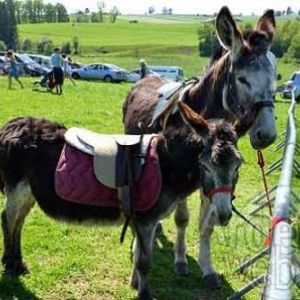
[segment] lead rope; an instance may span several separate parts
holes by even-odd
[[[262,174],[263,182],[266,195],[267,199],[267,201],[269,212],[270,217],[274,217],[273,216],[272,210],[271,203],[269,195],[269,191],[268,190],[266,176],[264,170],[265,163],[262,152],[259,149],[257,152],[257,164],[260,166]]]
[[[270,247],[272,242],[272,233],[275,226],[281,221],[283,221],[283,219],[278,217],[274,218],[273,217],[270,199],[269,198],[269,193],[268,191],[266,178],[264,170],[265,163],[264,160],[262,153],[259,149],[257,152],[257,159],[258,157],[257,163],[260,167],[262,171],[262,174],[264,186],[268,203],[269,213],[272,220],[271,228],[269,230],[268,234],[265,234],[262,230],[243,215],[238,211],[232,203],[232,207],[233,211],[234,212],[242,219],[260,233],[266,238],[265,241],[267,247]],[[233,201],[235,197],[233,195],[232,201]]]

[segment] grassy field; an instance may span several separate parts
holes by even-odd
[[[56,222],[44,215],[36,205],[25,223],[23,235],[23,255],[32,273],[17,280],[0,277],[0,299],[38,299],[53,300],[72,299],[81,300],[116,299],[123,300],[135,298],[136,292],[129,287],[128,280],[131,269],[130,255],[131,233],[127,234],[124,244],[119,244],[120,228],[83,227]],[[155,240],[153,267],[150,276],[150,284],[156,300],[185,300],[192,299],[211,300],[224,299],[256,277],[267,272],[268,259],[264,258],[252,267],[244,274],[237,274],[234,270],[242,263],[264,248],[264,238],[235,215],[227,228],[217,228],[213,236],[213,259],[216,269],[223,275],[224,286],[220,291],[212,292],[205,289],[197,263],[198,243],[198,224],[199,198],[197,192],[189,198],[191,217],[190,225],[187,233],[188,255],[190,274],[185,277],[179,277],[173,274],[173,258],[172,249],[175,238],[175,228],[172,215],[164,221],[164,233]],[[120,50],[105,55],[94,52],[79,58],[83,61],[104,60],[129,68],[137,67],[141,52],[134,53],[134,49],[152,49],[145,58],[153,64],[176,64],[184,67],[187,76],[200,75],[207,60],[197,56],[196,24],[128,24],[124,22],[124,26],[108,24],[101,25],[81,24],[74,28],[69,24],[22,25],[20,29],[21,37],[29,37],[37,40],[44,36],[50,36],[57,44],[76,34],[84,45],[90,45],[91,49],[103,45],[109,45]],[[67,126],[80,126],[103,133],[121,133],[123,129],[121,121],[121,106],[132,84],[107,84],[95,82],[77,81],[75,88],[70,82],[66,82],[64,95],[58,96],[45,92],[42,87],[40,92],[31,91],[33,78],[22,78],[25,84],[25,90],[19,90],[15,82],[13,90],[7,90],[7,77],[0,77],[1,102],[0,126],[13,117],[26,115],[39,116],[62,122]],[[240,177],[236,192],[236,205],[246,216],[255,206],[250,201],[264,190],[259,167],[256,162],[256,152],[251,148],[247,135],[238,142],[240,150],[246,160],[240,171]],[[286,119],[289,103],[282,100],[278,95],[276,103],[277,122],[279,134],[285,129]],[[250,218],[267,232],[270,225],[266,208],[259,216]],[[282,151],[274,152],[272,146],[264,151],[267,166],[282,156]],[[296,66],[279,63],[279,71],[283,76],[282,81],[286,80]],[[250,300],[260,299],[262,285],[246,295],[243,299]],[[268,176],[268,185],[273,186],[278,182],[279,174],[278,170]],[[300,194],[299,179],[293,176],[293,190]],[[295,289],[293,299],[300,299],[300,293]],[[177,51],[181,48],[196,50],[192,52]],[[129,30],[132,25],[140,28],[133,32]],[[297,106],[296,115],[299,121],[300,112]],[[2,211],[4,201],[1,196],[0,207]],[[4,248],[1,242],[0,254]],[[122,51],[123,45],[128,50]],[[300,157],[298,152],[297,156],[298,162]]]

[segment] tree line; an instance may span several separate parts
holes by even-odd
[[[273,41],[271,51],[275,54],[277,58],[283,58],[283,60],[287,62],[294,61],[297,63],[300,63],[300,18],[297,18],[293,20],[287,20],[281,23],[277,22],[276,33],[275,37]],[[214,50],[218,47],[219,43],[216,36],[214,24],[208,23],[204,23],[199,26],[198,31],[198,38],[199,42],[198,45],[199,55],[210,57]],[[246,23],[240,26],[245,30],[250,30],[253,28],[251,23]]]
[[[28,0],[24,1],[14,1],[15,14],[16,20],[18,24],[31,23],[41,23],[45,22],[52,23],[59,22],[57,23],[69,22],[69,16],[66,9],[64,5],[57,3],[55,5],[48,3],[44,4],[43,0]]]
[[[71,16],[70,17],[64,5],[57,3],[54,5],[49,3],[44,4],[43,0],[28,0],[24,1],[8,0],[0,0],[0,50],[11,49],[15,50],[20,49],[24,50],[32,48],[32,41],[27,37],[20,46],[19,46],[17,25],[30,23],[35,24],[47,22],[47,23],[84,22],[103,22],[108,21],[114,23],[120,13],[117,7],[113,7],[107,14],[105,11],[105,3],[100,1],[97,4],[98,8],[98,12],[90,12],[88,8],[84,11],[79,11]],[[44,39],[37,44],[38,51],[42,50],[46,54],[52,46],[52,40]],[[74,52],[80,51],[74,47]],[[78,37],[74,37],[78,42]],[[77,41],[74,45],[78,45]],[[66,46],[67,49],[70,46]]]
[[[115,6],[109,13],[105,13],[105,2],[98,2],[98,13],[92,13],[87,9],[83,12],[78,12],[72,16],[72,21],[70,18],[65,7],[59,3],[54,5],[50,4],[44,4],[42,0],[28,0],[24,1],[4,0],[0,0],[0,50],[9,49],[22,49],[25,51],[30,49],[32,43],[29,38],[23,46],[19,45],[17,28],[18,24],[26,23],[59,22],[104,22],[105,16],[109,16],[109,22],[115,22],[119,12]],[[293,60],[300,64],[300,18],[292,20],[287,20],[277,24],[277,33],[273,42],[271,51],[279,58],[283,58],[286,62]],[[208,57],[212,54],[218,43],[215,32],[214,24],[210,23],[205,23],[199,25],[198,34],[198,42],[199,55]],[[41,41],[38,45],[38,51],[49,52],[53,42],[47,39]],[[74,51],[78,53],[79,49],[79,44],[78,37],[73,37],[75,42],[66,42],[66,48],[70,48],[70,44],[74,44]],[[252,23],[246,23],[241,26],[244,30],[252,29]]]

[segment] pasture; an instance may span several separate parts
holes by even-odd
[[[127,233],[124,244],[119,243],[121,228],[70,225],[53,221],[42,213],[36,205],[24,225],[23,244],[23,255],[32,273],[14,280],[0,276],[0,299],[96,299],[133,299],[137,293],[129,287],[128,280],[131,272],[130,247],[132,240],[131,232]],[[150,285],[156,299],[162,300],[171,299],[181,300],[192,299],[224,299],[256,277],[267,272],[268,260],[264,258],[241,275],[235,273],[234,269],[265,247],[264,238],[235,215],[227,227],[216,229],[212,242],[214,264],[223,275],[224,285],[221,290],[213,292],[205,290],[197,262],[197,256],[199,244],[198,227],[199,198],[196,192],[189,199],[191,218],[187,234],[189,268],[190,274],[184,277],[173,275],[173,243],[175,239],[175,227],[172,215],[164,220],[164,232],[158,236],[155,242],[152,271],[150,275]],[[27,37],[38,40],[45,36],[51,36],[56,45],[76,34],[91,54],[75,58],[84,62],[97,61],[112,62],[129,69],[137,67],[140,58],[144,57],[152,64],[175,64],[184,67],[187,76],[200,75],[208,59],[197,57],[197,24],[129,24],[120,22],[120,24],[81,24],[75,29],[69,24],[20,25],[21,38]],[[107,84],[95,82],[78,81],[75,87],[67,80],[65,84],[65,94],[58,96],[45,92],[41,87],[41,92],[32,92],[31,87],[32,78],[22,78],[25,85],[25,90],[19,90],[15,82],[13,90],[7,90],[7,77],[0,77],[1,102],[0,119],[1,126],[10,119],[17,116],[40,116],[63,123],[69,127],[74,126],[83,127],[103,133],[121,133],[123,129],[121,121],[121,107],[131,84]],[[246,136],[239,141],[239,148],[245,160],[240,172],[240,178],[237,186],[235,206],[246,215],[254,206],[250,201],[264,190],[260,170],[256,162],[256,152],[252,149]],[[290,104],[282,100],[278,94],[276,101],[277,124],[279,134],[285,129],[287,111]],[[250,218],[266,232],[270,226],[266,208],[259,217]],[[275,153],[272,146],[263,151],[267,166],[282,156],[280,151]],[[278,68],[284,82],[296,67],[291,65],[284,65],[279,62]],[[260,298],[261,286],[248,293],[244,299],[251,300]],[[275,185],[279,177],[279,170],[267,177],[269,186]],[[102,46],[111,47],[112,51],[106,55],[93,50]],[[300,194],[299,178],[293,177],[293,190]],[[295,232],[295,252],[300,245]],[[299,106],[296,106],[296,114],[298,121],[300,117]],[[300,298],[300,293],[295,288],[294,298]],[[3,196],[0,200],[0,208],[3,209]],[[133,32],[131,25],[140,28]],[[4,247],[0,242],[0,253]],[[297,156],[298,162],[300,157],[298,152]],[[297,215],[293,221],[297,222]]]
[[[24,255],[32,273],[17,280],[9,280],[2,276],[0,282],[0,289],[2,299],[8,299],[14,296],[21,299],[132,299],[136,293],[128,287],[128,280],[130,273],[130,255],[131,233],[127,234],[124,244],[119,245],[120,228],[105,228],[72,226],[50,220],[36,206],[26,221],[23,235]],[[212,294],[208,291],[203,291],[203,285],[197,264],[198,235],[197,224],[199,201],[197,193],[190,197],[191,220],[187,236],[190,273],[187,277],[179,278],[173,274],[173,259],[172,248],[175,235],[175,229],[172,216],[164,221],[164,233],[158,237],[155,247],[153,268],[150,277],[150,283],[157,299],[223,299],[255,277],[266,270],[268,264],[265,259],[254,266],[244,275],[236,275],[233,270],[242,262],[264,247],[264,238],[235,215],[227,228],[218,228],[213,236],[213,260],[224,276],[225,284],[223,289]],[[121,114],[121,106],[127,92],[130,88],[131,84],[109,84],[78,81],[78,86],[74,87],[67,80],[64,95],[58,96],[42,92],[32,92],[30,88],[31,78],[22,79],[26,85],[25,90],[6,90],[6,78],[1,76],[0,87],[2,91],[0,120],[1,124],[13,117],[24,115],[41,116],[61,122],[68,126],[81,126],[103,133],[122,133]],[[251,148],[246,137],[239,142],[239,147],[245,159],[245,163],[242,167],[236,193],[236,205],[245,215],[253,207],[250,200],[264,190],[259,169],[256,163],[256,153]],[[283,131],[285,124],[285,116],[289,103],[277,102],[277,107],[279,132]],[[264,152],[267,164],[272,163],[281,153],[273,152],[271,147]],[[267,231],[269,224],[267,217],[253,219]],[[278,181],[278,171],[268,177],[270,187]],[[258,299],[259,288],[252,292],[244,299]],[[299,185],[299,179],[294,178],[294,188]],[[267,208],[262,214],[267,214]],[[3,202],[1,197],[1,208]],[[299,109],[297,113],[299,119]]]

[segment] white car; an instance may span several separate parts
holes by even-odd
[[[141,77],[141,69],[133,69],[135,70],[131,70],[128,75],[128,80],[126,81],[130,82],[134,82],[133,83],[138,81]]]
[[[175,66],[148,66],[152,76],[153,75],[160,76],[169,80],[174,81],[184,81],[185,79],[183,69],[179,67]],[[131,71],[130,70],[128,78],[128,82],[135,82],[139,80],[141,76],[141,73],[140,69],[135,69]]]

